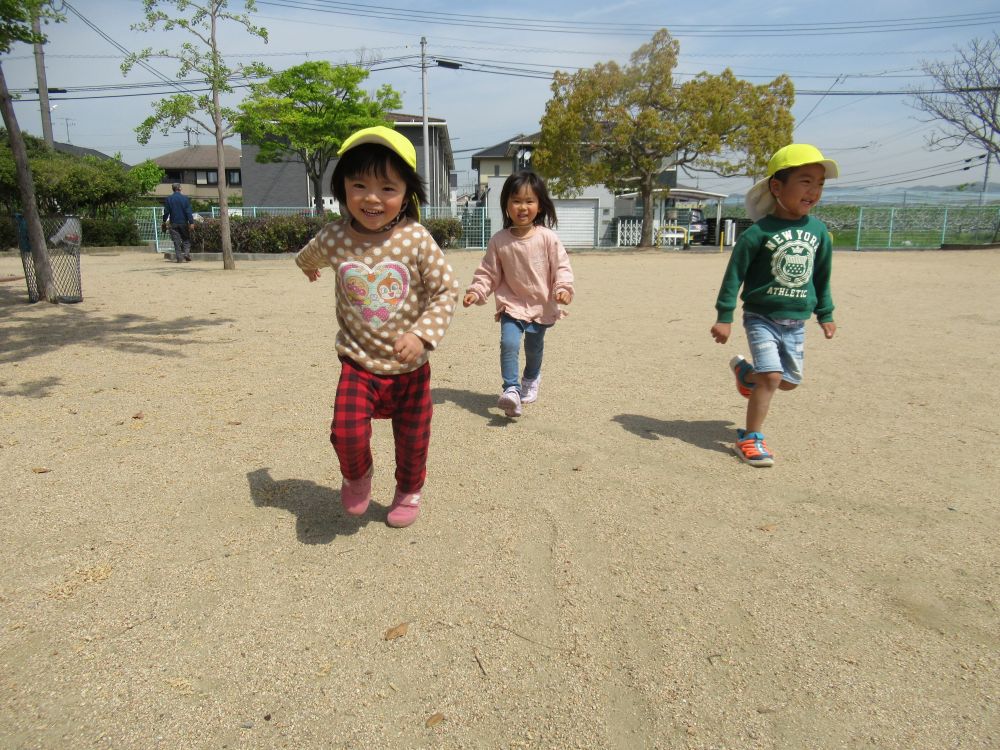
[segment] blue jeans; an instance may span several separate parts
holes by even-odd
[[[798,386],[802,382],[804,355],[805,321],[797,321],[787,324],[778,323],[764,316],[752,313],[744,313],[743,321],[753,361],[754,369],[759,372],[781,372],[783,380]]]
[[[519,376],[519,357],[522,335],[524,339],[525,365],[523,375],[525,379],[534,379],[539,376],[542,364],[545,332],[548,327],[539,323],[517,320],[504,313],[501,317],[500,356],[501,372],[504,390],[510,387],[520,387]]]

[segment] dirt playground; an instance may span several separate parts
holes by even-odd
[[[575,748],[721,750],[935,750],[1000,748],[1000,414],[996,391],[1000,366],[1000,250],[835,253],[833,279],[838,333],[829,342],[809,323],[803,387],[776,395],[765,431],[777,465],[761,470],[742,465],[729,448],[746,409],[726,368],[729,357],[747,351],[742,329],[723,347],[709,337],[724,253],[575,253],[576,299],[547,337],[540,399],[515,421],[499,413],[499,331],[490,306],[460,309],[431,363],[435,413],[422,517],[405,531],[383,523],[394,485],[391,425],[375,423],[375,500],[367,516],[352,520],[339,509],[340,474],[327,436],[337,376],[332,274],[310,285],[288,256],[238,263],[233,273],[214,260],[172,265],[156,254],[122,249],[82,257],[83,302],[71,305],[28,304],[24,280],[0,281],[0,747],[13,749],[344,748]],[[481,253],[460,250],[447,255],[462,282],[470,280]],[[0,278],[24,275],[18,255],[0,253]]]

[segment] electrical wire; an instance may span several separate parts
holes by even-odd
[[[402,22],[476,28],[497,28],[513,31],[533,31],[551,34],[610,34],[620,36],[647,36],[657,28],[668,27],[673,37],[768,37],[894,33],[902,31],[920,31],[975,27],[1000,21],[1000,11],[922,17],[784,24],[694,24],[672,23],[650,24],[578,21],[449,13],[387,6],[374,7],[356,3],[334,2],[330,0],[260,0],[258,4],[286,9]]]

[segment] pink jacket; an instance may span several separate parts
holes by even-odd
[[[476,304],[484,305],[491,292],[495,297],[498,320],[503,312],[516,319],[550,325],[566,315],[555,300],[556,291],[567,290],[572,297],[574,280],[568,254],[556,233],[544,226],[536,226],[528,238],[519,238],[508,229],[503,229],[491,238],[485,255],[467,291],[477,296]]]

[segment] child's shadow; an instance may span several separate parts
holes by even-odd
[[[646,440],[658,440],[661,436],[678,439],[703,449],[725,453],[731,453],[730,444],[734,438],[733,434],[734,426],[731,422],[719,420],[699,421],[676,420],[666,421],[641,415],[627,414],[620,414],[611,419],[620,424],[624,429]]]
[[[348,516],[341,510],[340,492],[307,480],[291,479],[276,481],[271,477],[269,467],[247,473],[247,477],[253,502],[256,507],[272,507],[284,509],[296,516],[296,531],[298,540],[305,544],[327,544],[339,535],[352,535],[369,522],[369,516],[355,517]]]
[[[451,402],[465,409],[470,413],[490,419],[487,426],[498,427],[509,425],[513,420],[490,410],[496,406],[496,396],[459,389],[434,387],[431,392],[434,405]]]

